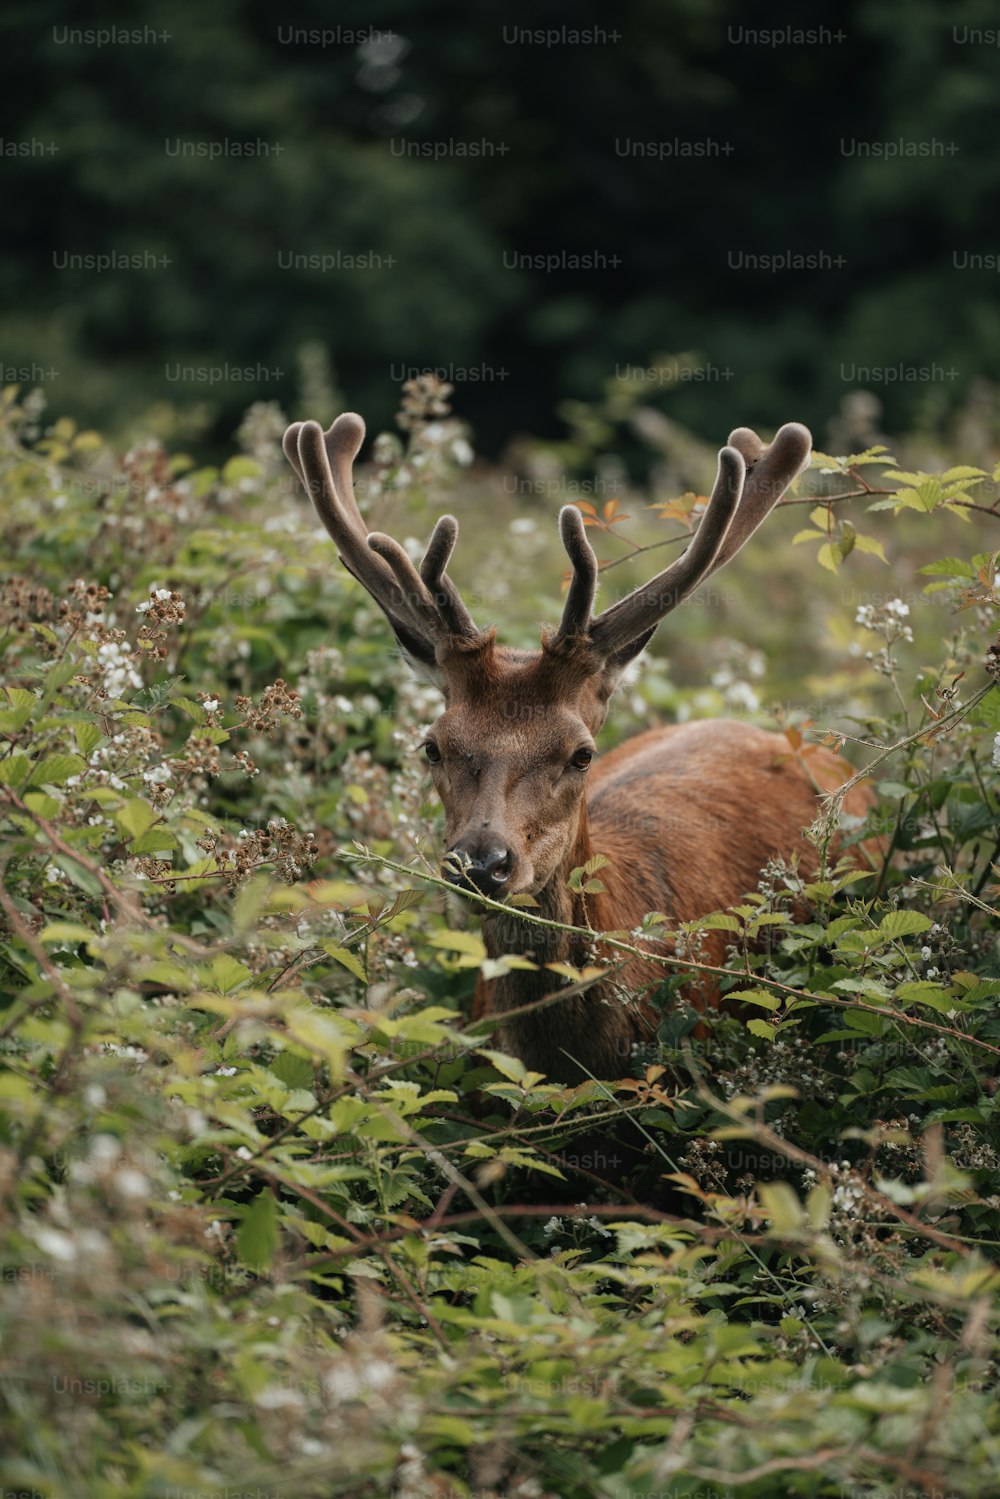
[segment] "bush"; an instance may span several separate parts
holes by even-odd
[[[888,856],[874,877],[837,865],[806,888],[793,868],[772,867],[742,905],[689,928],[687,967],[696,966],[699,929],[730,931],[733,996],[699,1039],[675,994],[686,963],[665,961],[661,1033],[623,1082],[557,1087],[490,1047],[490,1023],[465,1019],[483,944],[448,903],[436,875],[437,816],[410,751],[436,703],[391,654],[380,615],[339,567],[281,466],[279,412],[258,407],[242,428],[243,452],[217,471],[144,445],[117,459],[98,437],[62,421],[43,431],[37,403],[7,394],[1,455],[10,565],[3,591],[0,816],[4,909],[0,1169],[4,1201],[2,1485],[37,1495],[587,1496],[986,1493],[1000,1440],[996,1376],[1000,1222],[997,1110],[999,656],[995,560],[982,547],[1000,471],[903,472],[881,451],[815,462],[811,516],[788,588],[814,595],[813,539],[825,576],[838,578],[884,543],[859,531],[857,502],[919,517],[929,536],[968,534],[972,546],[924,566],[925,598],[954,604],[954,633],[940,640],[941,609],[912,609],[889,592],[838,624],[845,706],[829,738],[855,741],[880,794],[876,813],[847,839],[882,837]],[[422,388],[409,393],[406,439],[380,438],[365,502],[409,515],[454,486],[468,456],[461,427]],[[705,688],[677,682],[654,657],[617,720],[705,710]],[[641,1134],[646,1181],[665,1178],[671,1199],[609,1185],[626,1118]],[[707,706],[739,705],[733,666],[718,672]],[[816,735],[785,713],[790,752],[807,755]],[[589,517],[614,538],[622,512],[594,504]],[[493,536],[481,566],[497,597],[499,558]],[[462,482],[485,497],[492,479],[480,470]],[[820,845],[838,818],[835,804],[816,827]]]

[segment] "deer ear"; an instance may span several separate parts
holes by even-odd
[[[649,643],[656,631],[656,625],[607,658],[602,667],[602,684],[607,697],[613,694],[627,668],[642,652]]]
[[[436,662],[423,655],[418,655],[397,630],[396,635],[402,659],[417,679],[422,682],[444,692],[444,677]]]

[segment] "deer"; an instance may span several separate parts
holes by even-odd
[[[283,449],[338,549],[341,562],[383,611],[408,666],[438,687],[446,705],[421,744],[445,815],[443,876],[459,890],[491,898],[480,910],[485,951],[492,959],[517,955],[531,963],[477,983],[473,1015],[493,1017],[500,1046],[531,1070],[561,1084],[625,1077],[661,1018],[649,998],[677,941],[670,937],[581,984],[571,977],[593,962],[600,933],[632,933],[649,913],[660,912],[673,927],[733,905],[755,889],[770,860],[793,860],[804,875],[818,868],[817,848],[804,834],[817,817],[820,796],[841,786],[852,773],[832,751],[812,744],[809,756],[793,752],[787,737],[740,720],[700,720],[652,727],[598,757],[596,742],[621,676],[649,643],[662,620],[747,543],[810,460],[812,435],[801,423],[786,423],[767,445],[749,427],[736,428],[720,451],[714,488],[685,551],[653,578],[595,615],[599,565],[577,506],[563,507],[557,524],[572,569],[560,624],[542,628],[540,650],[498,645],[495,628],[478,628],[448,572],[459,526],[451,514],[437,520],[418,568],[397,540],[366,527],[354,494],[353,467],[366,433],[361,417],[345,412],[324,432],[316,421],[295,422],[284,434]],[[701,1013],[719,1006],[718,983],[693,977],[684,996]],[[722,967],[731,932],[707,931],[698,958],[705,967]],[[599,854],[607,860],[593,891],[571,888],[570,876]],[[843,811],[861,820],[874,799],[862,781],[844,796]]]

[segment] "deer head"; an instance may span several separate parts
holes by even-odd
[[[647,645],[661,619],[743,547],[809,460],[811,433],[798,423],[785,424],[768,447],[748,428],[737,428],[719,453],[717,479],[699,526],[685,552],[652,580],[594,616],[598,566],[578,508],[563,508],[558,525],[574,570],[559,627],[543,631],[540,651],[520,651],[497,645],[494,629],[479,630],[446,571],[457,538],[458,524],[449,514],[438,519],[418,570],[392,537],[368,532],[354,497],[352,467],[366,432],[360,416],[346,412],[324,434],[318,422],[294,423],[284,435],[284,450],[336,544],[343,563],[384,612],[411,667],[440,687],[446,706],[422,745],[446,814],[445,873],[458,885],[470,885],[497,899],[541,890],[568,864],[580,842],[588,769],[612,693],[624,669]]]

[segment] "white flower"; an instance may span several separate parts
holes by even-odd
[[[237,1067],[225,1067],[221,1066],[216,1069],[215,1075],[228,1077],[235,1075],[237,1071]]]
[[[45,870],[45,878],[48,883],[59,883],[63,878],[61,870],[53,864],[48,864]]]
[[[172,778],[172,772],[169,766],[165,764],[161,764],[152,768],[151,770],[143,772],[142,778],[146,782],[152,784],[167,784]]]
[[[145,613],[149,611],[152,606],[152,602],[147,600],[147,601],[140,603],[136,608],[136,612]]]
[[[924,945],[921,950],[921,959],[924,961],[929,961],[932,955],[931,947]]]
[[[748,683],[737,681],[731,684],[725,691],[724,695],[728,705],[751,712],[756,711],[760,705],[760,697]]]
[[[1000,733],[997,733],[994,739],[991,763],[993,769],[1000,770]]]
[[[543,1227],[543,1232],[548,1235],[557,1232],[560,1226],[560,1219],[554,1215],[547,1221]]]
[[[286,1407],[293,1407],[299,1409],[304,1407],[303,1396],[297,1391],[277,1386],[269,1386],[257,1393],[253,1398],[256,1405],[263,1409],[278,1409]]]
[[[220,705],[218,699],[212,698],[206,698],[203,703],[203,707],[206,712],[212,713],[217,711]]]
[[[168,601],[171,597],[171,591],[165,588],[155,589],[154,597],[159,600]]]
[[[910,612],[909,606],[901,600],[897,598],[888,602],[885,607],[888,613],[900,619],[907,617]]]
[[[35,1241],[40,1249],[51,1257],[66,1263],[71,1262],[76,1258],[76,1246],[69,1235],[43,1227],[38,1227],[34,1233]]]
[[[119,1193],[124,1197],[136,1199],[144,1198],[149,1195],[149,1185],[146,1178],[138,1171],[133,1168],[126,1168],[119,1171],[115,1178],[115,1185]]]

